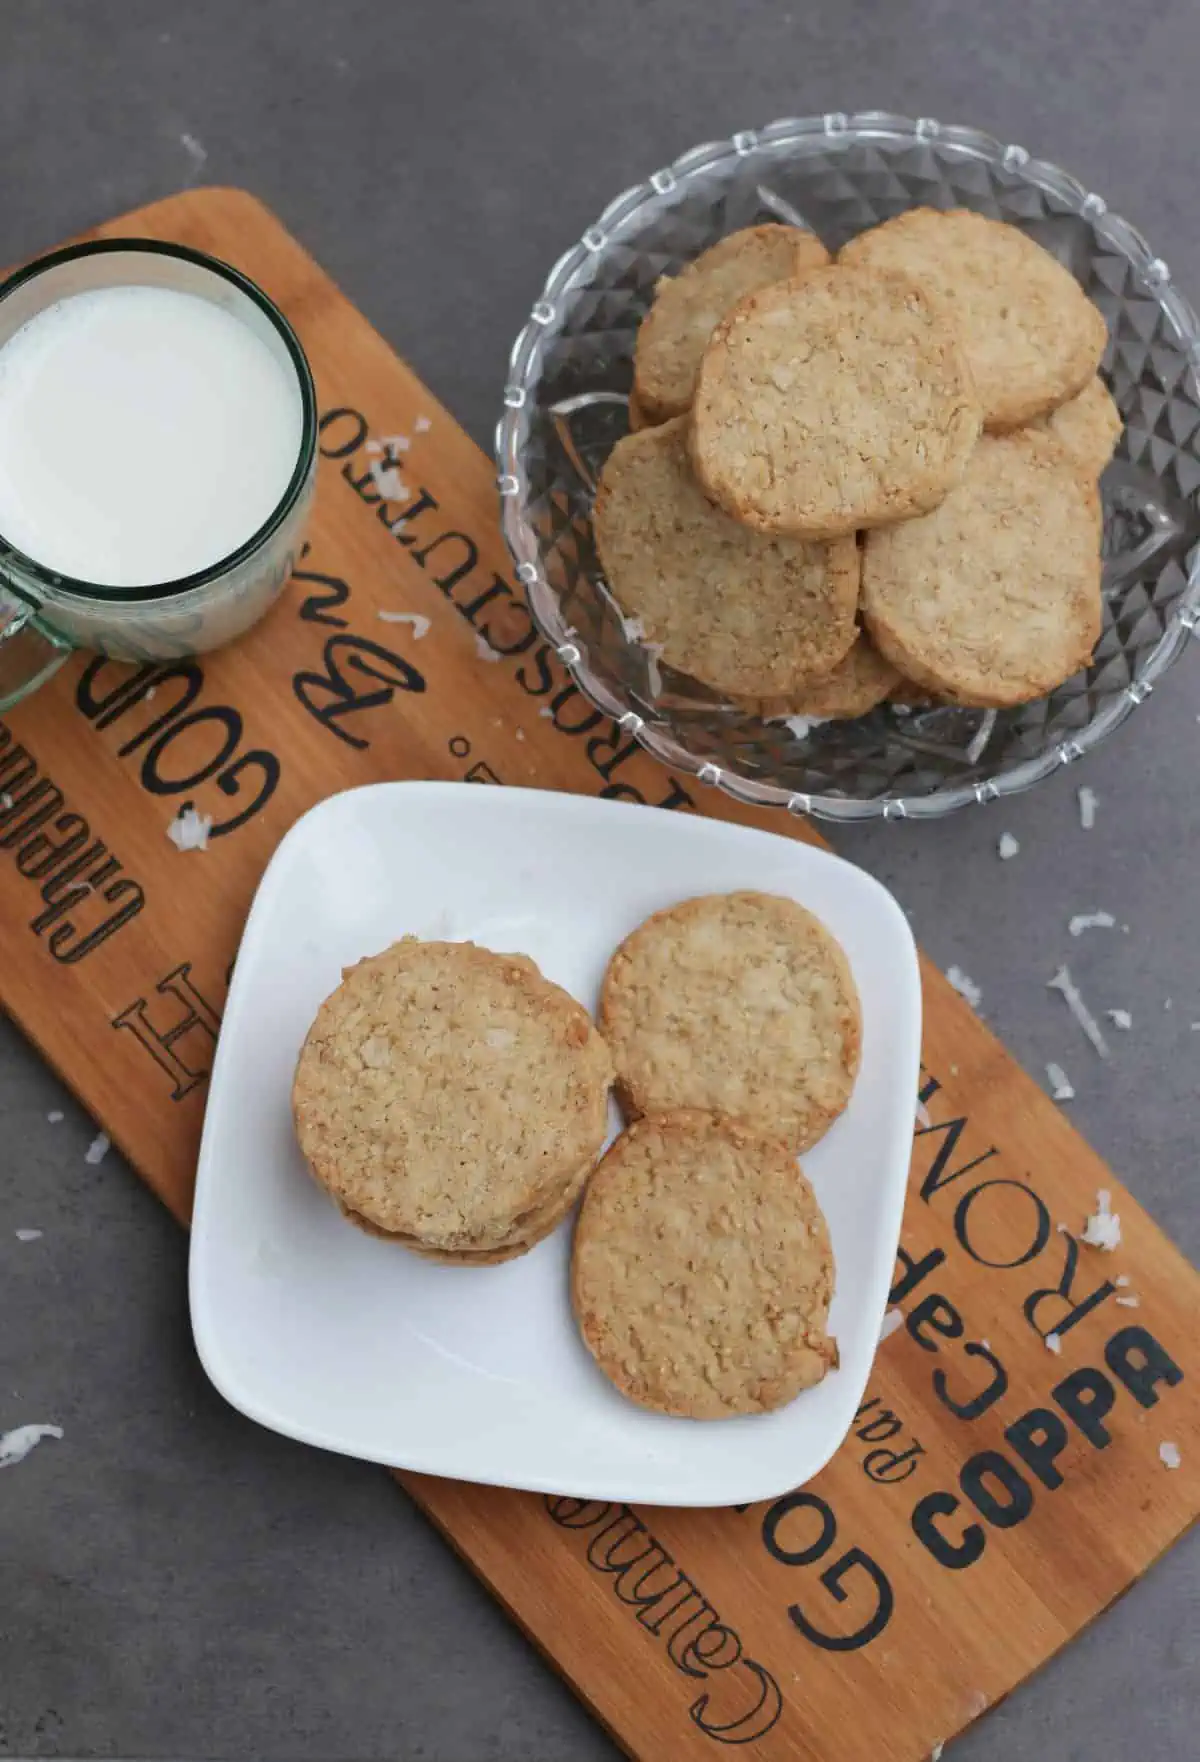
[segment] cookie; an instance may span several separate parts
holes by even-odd
[[[343,1216],[363,1232],[403,1248],[422,1257],[450,1265],[491,1265],[516,1258],[528,1252],[558,1228],[577,1202],[594,1165],[590,1158],[564,1188],[551,1199],[514,1220],[511,1230],[498,1240],[481,1244],[466,1241],[455,1247],[440,1248],[430,1247],[411,1234],[384,1230],[352,1210],[341,1206]]]
[[[1096,487],[1049,437],[1026,431],[1007,436],[987,436],[979,443],[963,482],[935,512],[903,526],[869,533],[864,547],[862,614],[877,648],[909,679],[940,698],[967,705],[1000,708],[1042,697],[1086,663],[1101,629],[1100,564],[1101,513]]]
[[[635,434],[646,428],[654,425],[648,418],[638,400],[636,392],[631,392],[628,399],[628,431]]]
[[[848,652],[830,672],[813,677],[785,697],[747,703],[747,710],[765,720],[779,720],[797,716],[831,720],[851,719],[865,714],[889,697],[900,683],[899,673],[878,651],[867,636],[860,632]]]
[[[701,357],[718,321],[747,293],[830,262],[829,253],[814,235],[792,226],[767,224],[738,231],[713,245],[675,276],[659,279],[653,304],[637,333],[635,359],[635,391],[641,411],[648,422],[659,422],[687,411],[691,404]]]
[[[1072,457],[1090,478],[1098,477],[1110,461],[1124,427],[1120,412],[1100,376],[1094,376],[1080,393],[1032,425],[1035,430],[1046,433]]]
[[[691,454],[697,477],[708,496],[733,517],[759,530],[819,540],[852,535],[858,529],[906,518],[935,506],[960,477],[979,433],[980,415],[955,325],[943,307],[912,280],[865,270],[830,267],[749,295],[718,325],[703,356],[692,413]]]
[[[1094,375],[1107,341],[1106,322],[1067,269],[1020,229],[967,210],[938,211],[920,207],[857,236],[842,249],[838,261],[845,266],[902,272],[947,304],[961,327],[968,362],[988,429],[1002,430],[1030,423],[1079,393]]]
[[[860,562],[854,536],[828,546],[753,532],[710,505],[693,477],[687,456],[686,417],[620,439],[604,466],[593,512],[593,529],[598,554],[611,591],[626,616],[640,621],[646,642],[659,646],[664,663],[719,691],[743,698],[788,693],[805,677],[832,669],[855,641]]]
[[[426,1247],[443,1248],[504,1246],[517,1220],[554,1200],[598,1153],[606,1133],[611,1060],[586,1011],[523,956],[496,954],[468,943],[405,940],[346,971],[341,985],[321,1006],[300,1054],[293,1086],[293,1113],[299,1146],[315,1176],[341,1206],[387,1233],[409,1235]]]
[[[615,1062],[619,1095],[634,1116],[691,1107],[753,1121],[800,1151],[817,1141],[849,1101],[860,1062],[861,1020],[856,987],[843,950],[818,919],[788,898],[750,891],[697,897],[656,913],[624,940],[610,962],[601,989],[600,1022]]]
[[[601,1371],[626,1397],[646,1408],[695,1420],[776,1410],[818,1382],[837,1364],[837,1348],[826,1330],[836,1275],[827,1223],[788,1143],[740,1123],[697,1111],[679,1110],[646,1118],[630,1127],[606,1154],[588,1186],[575,1230],[571,1266],[571,1298],[583,1339]]]

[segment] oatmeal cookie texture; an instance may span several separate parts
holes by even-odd
[[[727,514],[759,530],[819,540],[854,534],[857,529],[911,517],[936,505],[961,476],[979,433],[980,413],[955,322],[943,306],[911,278],[864,269],[831,267],[751,293],[718,325],[702,359],[690,430],[692,460],[702,488]]]
[[[571,1297],[583,1338],[600,1369],[631,1401],[664,1413],[704,1420],[774,1410],[821,1380],[838,1359],[827,1325],[834,1284],[833,1255],[826,1221],[788,1143],[743,1124],[696,1111],[676,1110],[634,1123],[608,1151],[587,1189],[573,1239]]]
[[[600,1022],[614,1059],[619,1094],[633,1115],[651,1114],[675,1107],[696,1108],[760,1123],[761,1128],[802,1151],[820,1138],[850,1099],[860,1060],[861,1022],[857,991],[843,950],[817,918],[788,898],[749,891],[697,897],[654,914],[627,937],[613,956],[601,987]]]
[[[1107,341],[1106,322],[1065,267],[1017,227],[965,210],[942,211],[913,209],[852,239],[841,251],[838,262],[848,266],[900,271],[943,301],[961,326],[968,362],[988,427],[999,430],[1025,425],[1078,394],[1095,373]]]
[[[882,653],[911,681],[938,697],[969,705],[1007,707],[1042,696],[1087,663],[1101,629],[1100,502],[1094,485],[1050,437],[1028,431],[980,441],[962,484],[933,513],[900,527],[868,533],[864,551],[863,610],[869,632]]]
[[[855,640],[861,559],[853,536],[828,545],[752,531],[713,506],[698,487],[688,461],[685,417],[620,439],[605,465],[592,517],[597,551],[612,592],[626,616],[640,620],[647,641],[660,646],[665,663],[724,693],[753,697],[786,693],[812,674],[826,673],[844,656]]]

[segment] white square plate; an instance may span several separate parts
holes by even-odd
[[[836,1451],[858,1407],[874,1356],[897,1245],[911,1149],[920,1040],[920,992],[915,947],[904,915],[883,887],[859,869],[798,841],[702,817],[571,795],[433,781],[367,786],[324,801],[299,821],[281,843],[259,887],[239,953],[215,1061],[199,1165],[190,1261],[190,1304],[197,1349],[211,1380],[232,1404],[265,1426],[318,1446],[427,1473],[602,1500],[716,1506],[771,1497],[812,1477]],[[829,1221],[838,1273],[830,1327],[840,1346],[841,1368],[777,1414],[699,1423],[647,1413],[623,1399],[594,1366],[576,1331],[567,1295],[568,1225],[518,1261],[471,1271],[427,1263],[349,1227],[308,1175],[292,1136],[289,1085],[310,1020],[347,965],[409,933],[528,953],[547,975],[594,1009],[605,964],[620,940],[650,913],[694,894],[743,888],[787,894],[816,913],[842,942],[863,1003],[862,1068],[849,1109],[803,1161]]]

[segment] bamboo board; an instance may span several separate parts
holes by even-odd
[[[1009,1692],[1134,1581],[1193,1522],[1200,1499],[1200,1420],[1195,1399],[1200,1279],[935,970],[926,966],[925,1127],[917,1132],[896,1299],[905,1323],[883,1344],[861,1413],[836,1461],[803,1491],[739,1512],[639,1511],[401,1475],[404,1485],[624,1747],[637,1758],[710,1758],[730,1744],[769,1762],[917,1762]],[[659,767],[586,703],[532,627],[497,530],[493,467],[279,223],[244,192],[199,189],[98,229],[187,242],[230,260],[263,284],[294,322],[313,360],[323,421],[316,522],[292,585],[268,621],[239,646],[196,662],[138,670],[82,656],[0,725],[0,999],[181,1223],[187,1221],[207,1075],[229,972],[255,883],[282,834],[309,805],[340,788],[385,778],[436,777],[570,789],[724,816],[806,838],[815,834],[783,816],[758,815]],[[409,434],[406,503],[382,502],[369,472],[368,438]],[[1125,1242],[1111,1257],[1078,1244],[1098,1188],[1111,1188]],[[207,855],[179,855],[164,830],[185,800],[216,819]],[[1164,1440],[1178,1445],[1183,1466],[1170,1473],[1157,1454]],[[429,632],[379,617],[387,611],[420,614]]]

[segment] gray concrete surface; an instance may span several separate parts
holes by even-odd
[[[1195,93],[1200,17],[1188,0],[1051,7],[1042,0],[846,0],[838,9],[758,0],[544,0],[237,4],[8,0],[0,9],[0,261],[22,257],[104,217],[201,180],[244,184],[268,200],[481,441],[489,435],[507,348],[547,265],[617,191],[696,141],[789,113],[878,105],[982,125],[1065,163],[1143,228],[1194,296],[1200,294]],[[9,1024],[0,1023],[0,1426],[53,1417],[67,1430],[0,1481],[0,1754],[60,1756],[537,1762],[612,1756],[612,1746],[382,1473],[277,1440],[224,1407],[195,1363],[186,1319],[183,1237],[113,1155],[97,1169],[82,1160],[94,1129]],[[1200,1251],[1197,1166],[1200,970],[1192,861],[1200,842],[1200,671],[1190,659],[1107,749],[1026,799],[929,828],[886,827],[839,841],[895,888],[936,960],[961,964],[983,987],[988,1019],[1031,1070],[1058,1058],[1076,1079],[1075,1120],[1194,1259]],[[954,1748],[955,1762],[1162,1762],[1192,1754],[1200,1676],[1197,1547],[1193,1536],[1090,1632]],[[1044,981],[1062,954],[1067,916],[1102,905],[1131,930],[1070,947],[1077,971],[1096,997],[1131,1009],[1136,1024],[1104,1071],[1090,1061]],[[1084,777],[1101,796],[1096,831],[1079,830],[1073,790]],[[993,850],[1001,829],[1019,836],[1021,856],[1002,867]]]

